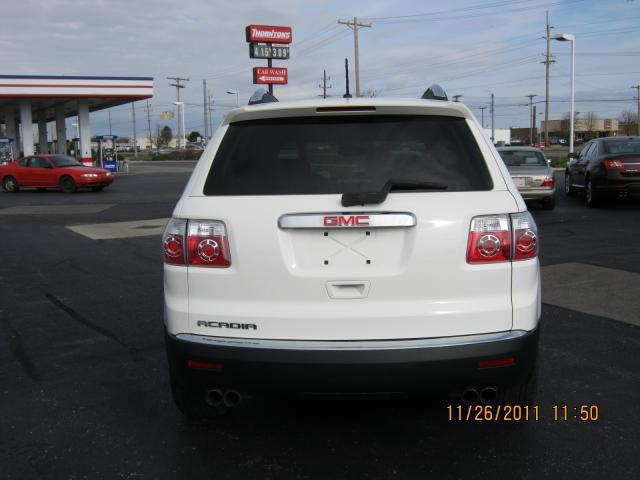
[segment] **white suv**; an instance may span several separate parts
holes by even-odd
[[[537,228],[498,154],[467,106],[442,99],[399,100],[366,98],[250,105],[230,111],[203,153],[163,235],[166,342],[174,401],[187,416],[215,416],[238,404],[243,397],[267,392],[334,393],[457,392],[464,402],[525,402],[533,392],[541,307]]]

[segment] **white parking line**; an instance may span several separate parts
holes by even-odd
[[[636,273],[579,263],[565,263],[542,267],[542,302],[549,304],[593,315],[610,318],[627,323],[640,326],[640,274]]]
[[[67,228],[77,233],[93,240],[116,239],[149,236],[160,236],[163,232],[165,226],[170,218],[158,218],[160,219],[141,220],[135,221],[91,224],[67,226]]]
[[[46,215],[69,214],[90,214],[99,213],[112,207],[116,204],[74,204],[72,205],[44,205],[22,206],[17,206],[0,209],[0,215]]]

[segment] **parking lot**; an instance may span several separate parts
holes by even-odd
[[[640,252],[640,203],[614,203],[599,209],[587,209],[582,198],[565,198],[561,175],[557,174],[559,191],[554,212],[531,207],[542,238],[543,306],[540,359],[539,420],[519,423],[449,421],[445,407],[437,402],[390,400],[253,400],[214,423],[185,421],[171,401],[163,342],[162,311],[162,268],[159,235],[188,178],[192,163],[138,164],[103,192],[81,192],[71,195],[50,191],[0,192],[0,237],[3,246],[0,264],[0,478],[116,478],[129,479],[198,477],[233,478],[549,478],[639,478],[638,458],[640,405]],[[598,405],[599,420],[585,423],[573,418],[573,406]],[[554,421],[553,406],[568,406],[569,419]]]

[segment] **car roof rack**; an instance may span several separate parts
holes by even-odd
[[[274,95],[270,93],[265,89],[260,88],[256,90],[249,100],[248,105],[254,105],[268,103],[278,102],[278,99]]]
[[[445,90],[440,86],[436,84],[432,84],[423,94],[421,98],[430,100],[449,101]]]

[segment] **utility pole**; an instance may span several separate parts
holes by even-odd
[[[207,93],[207,87],[206,80],[203,79],[203,100],[204,122],[204,136],[206,140],[208,137],[208,107],[207,100],[208,102]]]
[[[187,82],[191,80],[189,78],[173,77],[165,77],[176,82],[169,85],[176,87],[177,97],[177,102],[180,102],[180,89],[185,88],[185,85],[181,84],[182,81]],[[178,104],[178,133],[177,137],[179,142],[182,141],[182,147],[185,148],[182,130],[182,126],[181,115],[184,116],[184,108],[180,108],[182,105]]]
[[[463,95],[459,94],[457,95],[453,95],[453,101],[457,103],[459,102],[459,98],[463,97]]]
[[[145,111],[147,119],[148,128],[149,140],[149,145],[152,149],[152,142],[151,121],[151,109],[148,99],[146,102]]]
[[[530,145],[534,144],[533,143],[534,120],[533,113],[533,98],[538,95],[532,94],[525,96],[530,100],[529,104],[530,110]]]
[[[630,87],[636,89],[637,95],[636,94],[637,104],[637,133],[639,137],[640,135],[640,84]]]
[[[210,138],[213,134],[213,131],[212,114],[214,110],[213,106],[214,104],[213,97],[209,89],[208,94],[208,103],[209,125],[209,130],[208,137],[206,138]]]
[[[536,122],[537,112],[537,107],[535,104],[533,107],[532,119],[533,131],[536,131],[536,127],[537,121]],[[537,131],[535,136],[536,138],[536,143],[539,143],[538,136],[539,138],[539,135]]]
[[[327,77],[326,72],[326,70],[323,70],[323,77],[322,82],[319,86],[319,88],[323,88],[323,92],[322,96],[325,100],[327,97],[327,92],[326,92],[328,88],[332,88],[332,84],[327,86],[327,82],[332,77]]]
[[[354,35],[355,64],[356,95],[356,97],[360,97],[361,92],[360,91],[359,63],[359,57],[358,34],[358,28],[366,27],[367,28],[371,28],[372,24],[366,24],[358,21],[357,17],[353,17],[353,21],[346,21],[338,20],[338,24],[343,24],[353,29]]]
[[[548,139],[549,128],[548,124],[549,120],[549,109],[550,73],[550,65],[556,61],[552,59],[552,56],[550,51],[551,35],[551,29],[553,28],[549,23],[549,14],[547,10],[546,15],[546,37],[542,37],[546,39],[546,49],[545,60],[541,63],[545,64],[546,70],[545,79],[546,77],[545,100],[545,116],[544,139],[545,148],[549,143],[549,137]]]
[[[491,105],[490,109],[491,115],[491,137],[492,143],[496,144],[495,143],[495,138],[494,117],[495,106],[494,99],[494,95],[495,94],[491,93]]]
[[[112,135],[112,131],[111,116],[111,112],[109,108],[108,111],[108,117],[109,133],[110,137]]]
[[[484,110],[488,107],[486,106],[482,106],[478,108],[481,110],[481,124],[483,130],[484,128]]]

